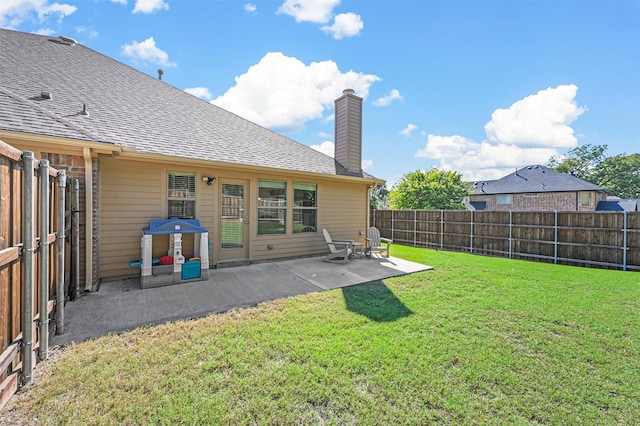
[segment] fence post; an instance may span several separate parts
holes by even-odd
[[[473,254],[473,250],[474,250],[473,246],[474,230],[474,212],[472,209],[470,212],[470,253]]]
[[[57,195],[58,201],[57,205],[58,209],[57,233],[56,240],[57,247],[56,280],[56,334],[64,334],[64,315],[65,293],[65,287],[64,283],[65,279],[65,208],[66,172],[59,169],[57,177],[58,190]]]
[[[440,210],[440,249],[443,250],[444,244],[444,210]]]
[[[49,176],[49,160],[39,160],[39,176],[40,180],[39,189],[39,226],[39,273],[39,332],[38,336],[39,344],[38,358],[42,361],[48,359],[48,338],[49,334],[48,330],[49,322],[48,311],[49,289],[49,251],[50,247],[49,240],[50,197]]]
[[[513,244],[512,237],[512,231],[513,227],[512,216],[512,212],[510,209],[509,214],[509,251],[508,255],[509,259],[512,259],[512,242]]]
[[[395,231],[394,214],[394,210],[391,210],[391,224],[392,232],[391,230],[392,235],[391,239],[394,240],[395,238]]]
[[[623,214],[624,221],[623,238],[623,271],[627,271],[627,238],[628,220],[627,211],[624,211]]]
[[[21,323],[22,331],[22,344],[21,348],[22,368],[22,384],[32,383],[33,377],[33,304],[34,268],[33,269],[34,235],[33,223],[34,213],[34,152],[24,151],[22,157],[23,176],[22,181],[23,200],[22,209],[22,242],[23,246],[22,253],[22,319]]]
[[[79,214],[80,212],[79,208],[80,204],[79,199],[80,188],[79,183],[79,179],[75,178],[73,180],[73,194],[71,214],[71,220],[73,227],[72,231],[73,233],[72,242],[73,248],[72,258],[73,258],[72,262],[74,270],[73,277],[74,275],[73,297],[74,301],[80,297],[80,242],[79,238],[80,234]]]
[[[416,247],[417,243],[417,210],[414,210],[414,237],[413,246]]]
[[[558,263],[558,210],[554,211],[554,264]]]

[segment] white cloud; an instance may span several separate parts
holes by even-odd
[[[188,88],[184,89],[184,91],[190,94],[200,98],[208,101],[211,100],[212,96],[208,88],[202,87],[195,87],[193,88]]]
[[[349,13],[339,14],[335,16],[333,25],[326,25],[320,28],[326,33],[332,35],[333,38],[337,40],[341,39],[345,37],[350,37],[358,35],[364,26],[360,16],[350,12]]]
[[[417,151],[415,157],[422,158],[436,159],[438,160],[454,158],[461,156],[464,152],[469,151],[473,152],[475,147],[478,145],[471,140],[458,135],[450,136],[444,136],[428,135],[427,142],[425,148]]]
[[[158,65],[166,67],[177,67],[176,63],[169,61],[168,54],[157,47],[153,37],[150,37],[139,44],[136,40],[129,44],[124,44],[121,48],[121,54],[134,60]]]
[[[55,34],[56,32],[57,31],[49,28],[42,28],[35,31],[35,34],[47,36],[51,36]]]
[[[492,114],[491,121],[485,125],[485,130],[490,141],[498,143],[506,143],[525,146],[535,146],[561,148],[572,148],[578,145],[570,124],[575,120],[585,111],[585,107],[578,107],[575,100],[578,87],[574,85],[561,85],[555,88],[548,88],[516,102],[507,109],[498,109]]]
[[[377,99],[373,102],[373,105],[378,107],[390,105],[392,101],[397,100],[401,100],[403,99],[400,93],[397,89],[392,89],[389,95],[384,96]]]
[[[315,150],[323,153],[333,158],[334,158],[335,150],[335,146],[333,142],[329,141],[325,141],[318,145],[311,145],[310,147]]]
[[[364,171],[365,170],[372,168],[374,163],[373,164],[373,160],[369,160],[363,159],[361,163],[361,167]]]
[[[485,127],[488,140],[478,143],[459,135],[449,136],[428,135],[425,147],[415,152],[416,157],[440,161],[439,168],[446,170],[455,170],[463,174],[465,180],[482,180],[499,178],[522,166],[547,163],[551,156],[558,155],[558,149],[575,147],[577,142],[570,124],[587,109],[576,106],[575,97],[578,88],[574,84],[545,89],[516,102],[507,109],[498,109],[492,115],[492,119]]]
[[[127,0],[110,0],[111,2],[125,5],[127,4]]]
[[[75,27],[75,31],[79,34],[84,34],[91,39],[96,38],[99,36],[98,32],[89,28],[83,26]]]
[[[307,65],[294,57],[289,57],[279,52],[269,52],[256,64],[250,67],[246,73],[235,78],[235,85],[211,102],[261,125],[268,127],[294,129],[303,127],[306,121],[321,118],[328,109],[331,113],[336,98],[340,96],[344,88],[353,88],[358,96],[366,98],[371,84],[380,80],[378,76],[351,71],[341,72],[336,63],[330,60],[319,62],[313,62]]]
[[[279,7],[277,12],[292,16],[298,22],[310,22],[322,24],[329,22],[332,16],[333,10],[340,2],[340,0],[287,0]]]
[[[409,123],[406,127],[399,132],[399,134],[405,136],[409,137],[413,131],[417,129],[418,127],[415,125],[411,123]]]
[[[54,3],[50,3],[49,0],[2,0],[0,3],[0,27],[5,28],[14,29],[23,22],[30,21],[38,23],[42,23],[51,16],[56,16],[60,22],[63,18],[72,14],[77,10],[77,7],[68,4]]]
[[[246,5],[245,3],[244,10],[247,12],[252,14],[257,13],[257,7],[256,5],[251,3],[247,3]]]
[[[137,13],[150,14],[155,12],[159,10],[169,10],[169,5],[162,0],[137,0],[135,4],[134,9],[132,13]]]

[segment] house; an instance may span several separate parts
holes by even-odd
[[[607,199],[606,191],[601,187],[582,180],[571,174],[561,173],[544,166],[536,165],[522,168],[498,180],[474,182],[470,199],[470,204],[477,210],[506,211],[594,211],[598,203]]]
[[[33,151],[36,158],[49,160],[52,167],[66,170],[68,176],[80,179],[81,275],[85,291],[94,290],[100,281],[139,274],[128,262],[140,258],[142,230],[152,221],[172,218],[195,219],[208,231],[209,264],[213,267],[327,253],[328,248],[321,231],[326,226],[336,238],[361,240],[368,225],[369,188],[383,182],[361,170],[362,99],[349,90],[335,96],[335,159],[209,103],[88,48],[67,37],[52,37],[0,29],[0,139],[22,150]],[[153,257],[166,255],[169,241],[153,245]],[[185,233],[182,245],[187,256],[195,243]]]

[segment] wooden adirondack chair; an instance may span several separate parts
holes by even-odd
[[[381,253],[383,257],[389,258],[389,251],[392,240],[386,238],[382,238],[379,231],[376,227],[372,226],[368,228],[366,241],[367,243],[366,253],[370,256],[375,252]]]
[[[333,240],[330,235],[327,229],[323,228],[323,233],[330,250],[330,252],[323,260],[327,262],[338,263],[348,263],[350,258],[353,254],[353,250],[352,241],[342,240]]]

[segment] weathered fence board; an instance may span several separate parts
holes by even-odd
[[[396,243],[454,251],[462,251],[478,254],[586,266],[628,270],[640,270],[640,212],[518,212],[423,210],[410,211],[372,210],[371,215],[371,224],[379,229],[382,236],[393,239]]]

